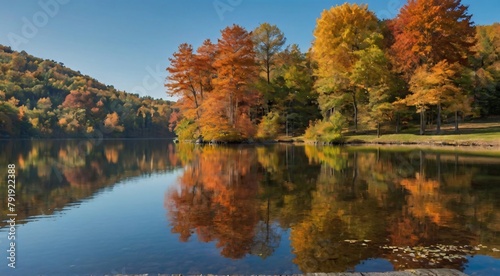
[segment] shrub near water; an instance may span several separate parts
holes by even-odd
[[[261,122],[258,126],[257,134],[257,138],[267,140],[273,139],[277,137],[280,124],[280,117],[278,113],[276,112],[270,112],[270,113],[263,117],[262,121]]]
[[[179,140],[184,141],[195,140],[199,135],[198,127],[194,121],[186,118],[183,118],[177,125],[175,129],[175,131],[177,135]]]
[[[344,117],[340,113],[336,113],[327,120],[319,120],[312,122],[306,130],[304,136],[306,140],[318,142],[325,142],[330,143],[341,142],[343,137],[342,134],[342,130],[346,125],[346,121]]]

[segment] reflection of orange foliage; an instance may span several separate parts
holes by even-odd
[[[405,217],[399,219],[393,223],[389,227],[389,236],[392,243],[393,244],[411,246],[417,245],[419,241],[419,236],[417,235],[418,231],[418,227],[415,227],[415,222],[409,218]]]
[[[63,170],[63,174],[68,182],[72,185],[70,186],[83,188],[84,187],[91,187],[93,183],[93,173],[87,169],[83,168],[66,168]]]
[[[168,159],[171,165],[172,164],[176,165],[180,164],[180,161],[178,155],[175,151],[175,149],[174,144],[168,144]]]
[[[255,152],[249,149],[216,148],[206,147],[185,168],[184,174],[179,178],[180,190],[172,190],[166,195],[165,203],[172,226],[172,232],[179,233],[181,241],[187,241],[192,234],[196,231],[199,240],[205,242],[217,240],[217,247],[222,248],[221,255],[232,258],[241,258],[250,251],[254,235],[254,228],[258,221],[258,205],[255,198],[258,188],[257,162]]]
[[[45,164],[39,164],[37,168],[37,176],[41,178],[48,177],[49,177],[52,169],[53,168],[49,165]]]
[[[104,151],[107,161],[114,164],[118,163],[120,152],[123,148],[123,144],[111,144],[109,145],[105,145]]]
[[[403,179],[400,183],[404,188],[410,192],[407,200],[409,208],[409,212],[418,218],[423,219],[427,217],[433,222],[439,225],[447,225],[453,218],[454,214],[443,205],[443,200],[440,195],[439,191],[440,185],[436,180],[427,180],[419,174],[417,172],[415,179]]]
[[[18,160],[18,166],[19,168],[23,168],[25,167],[25,163],[24,159],[22,155],[19,155]]]
[[[105,150],[105,155],[108,162],[111,163],[115,164],[118,162],[119,154],[118,150],[114,148],[110,148],[106,147]]]
[[[100,163],[94,160],[95,161],[90,162],[90,165],[93,171],[95,171],[98,176],[103,174],[103,169]]]
[[[67,149],[60,148],[59,151],[58,155],[60,159],[64,159],[66,158],[68,154],[66,150]]]

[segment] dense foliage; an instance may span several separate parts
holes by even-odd
[[[54,61],[37,58],[26,53],[13,51],[8,47],[0,45],[0,137],[90,137],[94,136],[115,137],[163,137],[173,135],[168,129],[168,121],[172,110],[170,102],[132,94],[117,90],[112,86],[107,86],[88,76],[83,75],[66,67],[62,64]]]
[[[460,0],[409,0],[395,19],[381,20],[365,5],[343,4],[324,11],[317,21],[312,48],[305,54],[295,45],[285,47],[286,37],[277,26],[263,23],[251,33],[236,25],[224,29],[216,45],[207,40],[195,53],[190,44],[182,44],[170,61],[167,93],[180,97],[177,105],[179,112],[172,117],[171,123],[180,138],[190,140],[201,137],[207,140],[238,141],[250,139],[272,139],[279,135],[305,135],[306,139],[327,142],[338,141],[346,129],[358,131],[386,128],[394,125],[397,133],[401,126],[420,122],[420,133],[424,134],[427,126],[432,125],[439,134],[442,122],[455,123],[455,131],[459,130],[458,122],[471,116],[482,117],[500,114],[500,48],[500,24],[496,23],[490,26],[475,26],[466,6],[462,5]]]
[[[296,134],[303,133],[309,122],[319,117],[313,83],[312,67],[309,57],[301,52],[295,44],[282,50],[285,39],[280,30],[275,26],[264,23],[254,32],[249,32],[236,24],[223,30],[216,45],[207,39],[195,52],[190,44],[182,44],[170,60],[170,66],[166,69],[169,73],[166,85],[169,95],[179,97],[176,106],[178,110],[171,118],[171,125],[181,140],[193,140],[201,137],[206,140],[227,141],[240,141],[254,139],[274,139],[279,133]]]

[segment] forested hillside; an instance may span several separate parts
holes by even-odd
[[[30,55],[25,52],[12,51],[10,47],[0,45],[0,138],[57,137],[88,137],[93,136],[114,137],[169,137],[174,135],[168,129],[169,118],[172,111],[172,103],[164,100],[145,97],[116,90],[113,86],[105,85],[90,77],[82,74],[52,60],[44,60]]]

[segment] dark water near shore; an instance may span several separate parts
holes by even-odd
[[[173,144],[167,140],[86,141],[62,140],[58,141],[0,141],[0,203],[3,220],[0,225],[0,275],[94,275],[125,273],[242,274],[289,274],[303,272],[381,271],[442,267],[458,269],[472,275],[500,275],[500,153],[467,151],[463,152],[456,149],[427,150],[418,148],[326,147],[286,145],[217,147]],[[9,233],[7,201],[7,164],[16,165],[15,212],[16,216],[15,241],[16,269],[8,268]]]

